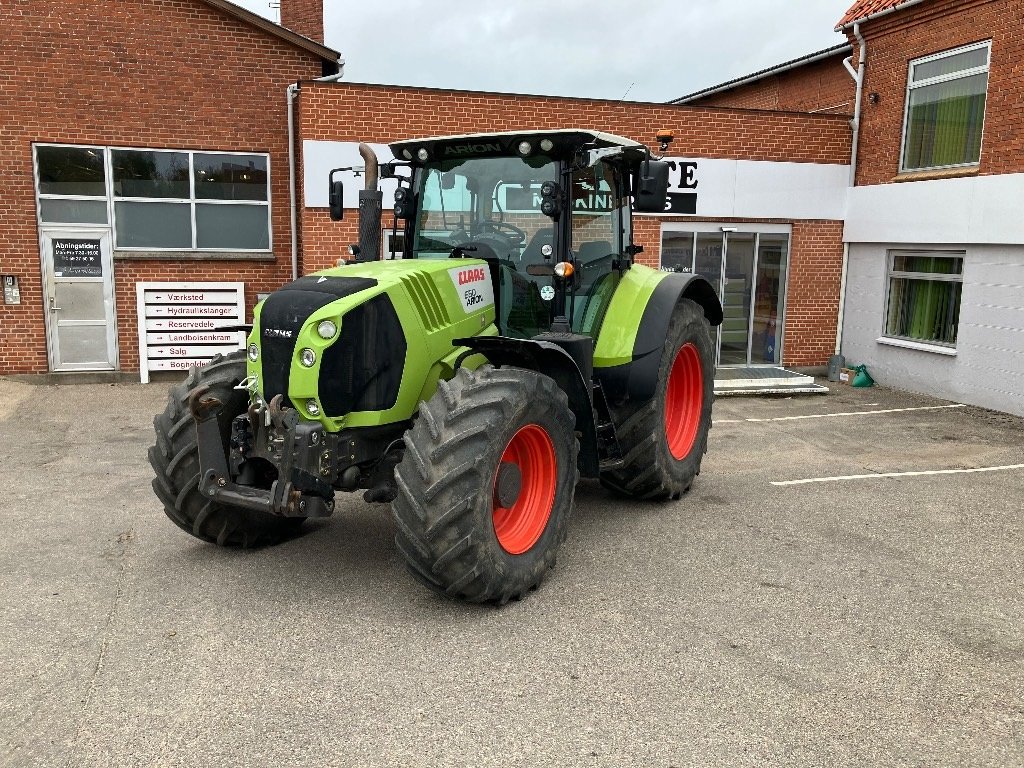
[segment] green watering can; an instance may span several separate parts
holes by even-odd
[[[875,382],[874,381],[868,372],[866,365],[861,364],[854,369],[857,373],[852,382],[852,387],[857,388],[865,388],[873,386]]]

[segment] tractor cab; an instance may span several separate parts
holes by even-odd
[[[395,158],[413,168],[407,184],[396,193],[396,227],[403,228],[405,248],[401,255],[408,259],[471,258],[487,260],[494,275],[498,332],[511,337],[532,338],[553,328],[596,337],[619,278],[639,249],[632,242],[630,198],[640,186],[636,178],[650,154],[645,146],[624,138],[597,132],[566,130],[549,132],[470,135],[399,142],[392,145]]]

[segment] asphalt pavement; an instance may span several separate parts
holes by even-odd
[[[703,473],[683,501],[661,504],[622,502],[592,483],[581,484],[567,542],[542,589],[501,609],[454,603],[428,592],[407,574],[394,547],[389,509],[346,496],[333,519],[309,524],[306,535],[272,549],[225,551],[190,538],[167,520],[149,486],[151,419],[163,406],[167,385],[34,385],[0,382],[0,766],[217,766],[1017,766],[1024,764],[1024,468],[966,471],[1024,464],[1024,430],[1021,419],[878,388],[791,399],[720,398]]]

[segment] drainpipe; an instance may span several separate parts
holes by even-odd
[[[851,123],[852,131],[852,142],[849,184],[851,190],[856,184],[856,177],[858,158],[860,125],[862,109],[863,87],[867,56],[866,42],[860,31],[860,26],[857,22],[853,27],[853,33],[858,43],[859,55],[858,67],[855,71],[851,65],[852,56],[844,61],[844,65],[854,80],[856,89],[854,113]],[[834,380],[838,380],[837,368],[845,362],[841,358],[842,335],[844,322],[850,248],[848,241],[844,243],[835,350],[834,356],[829,364],[830,380],[835,374]]]
[[[294,107],[294,98],[299,89],[299,83],[287,86],[287,115],[289,159],[289,198],[291,241],[291,259],[292,279],[296,280],[298,276],[298,246],[296,177]]]
[[[293,281],[298,278],[298,238],[295,137],[294,99],[301,88],[300,82],[287,86],[287,122],[289,165],[289,196],[291,243],[291,268]],[[314,82],[336,82],[344,77],[345,58],[339,55],[338,64],[338,74],[317,78]]]

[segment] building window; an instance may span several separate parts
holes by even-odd
[[[909,69],[901,171],[911,171],[979,164],[980,159],[987,91],[991,44],[986,42],[911,61]]]
[[[115,247],[120,250],[216,251],[270,251],[271,238],[269,190],[269,156],[261,154],[43,145],[35,146],[40,221],[45,224],[83,224],[108,225],[112,215]]]
[[[955,347],[957,339],[962,283],[964,253],[899,251],[889,253],[887,317],[885,333],[888,337]]]
[[[267,250],[270,246],[268,159],[265,155],[115,149],[111,151],[115,223],[115,247],[122,249]]]

